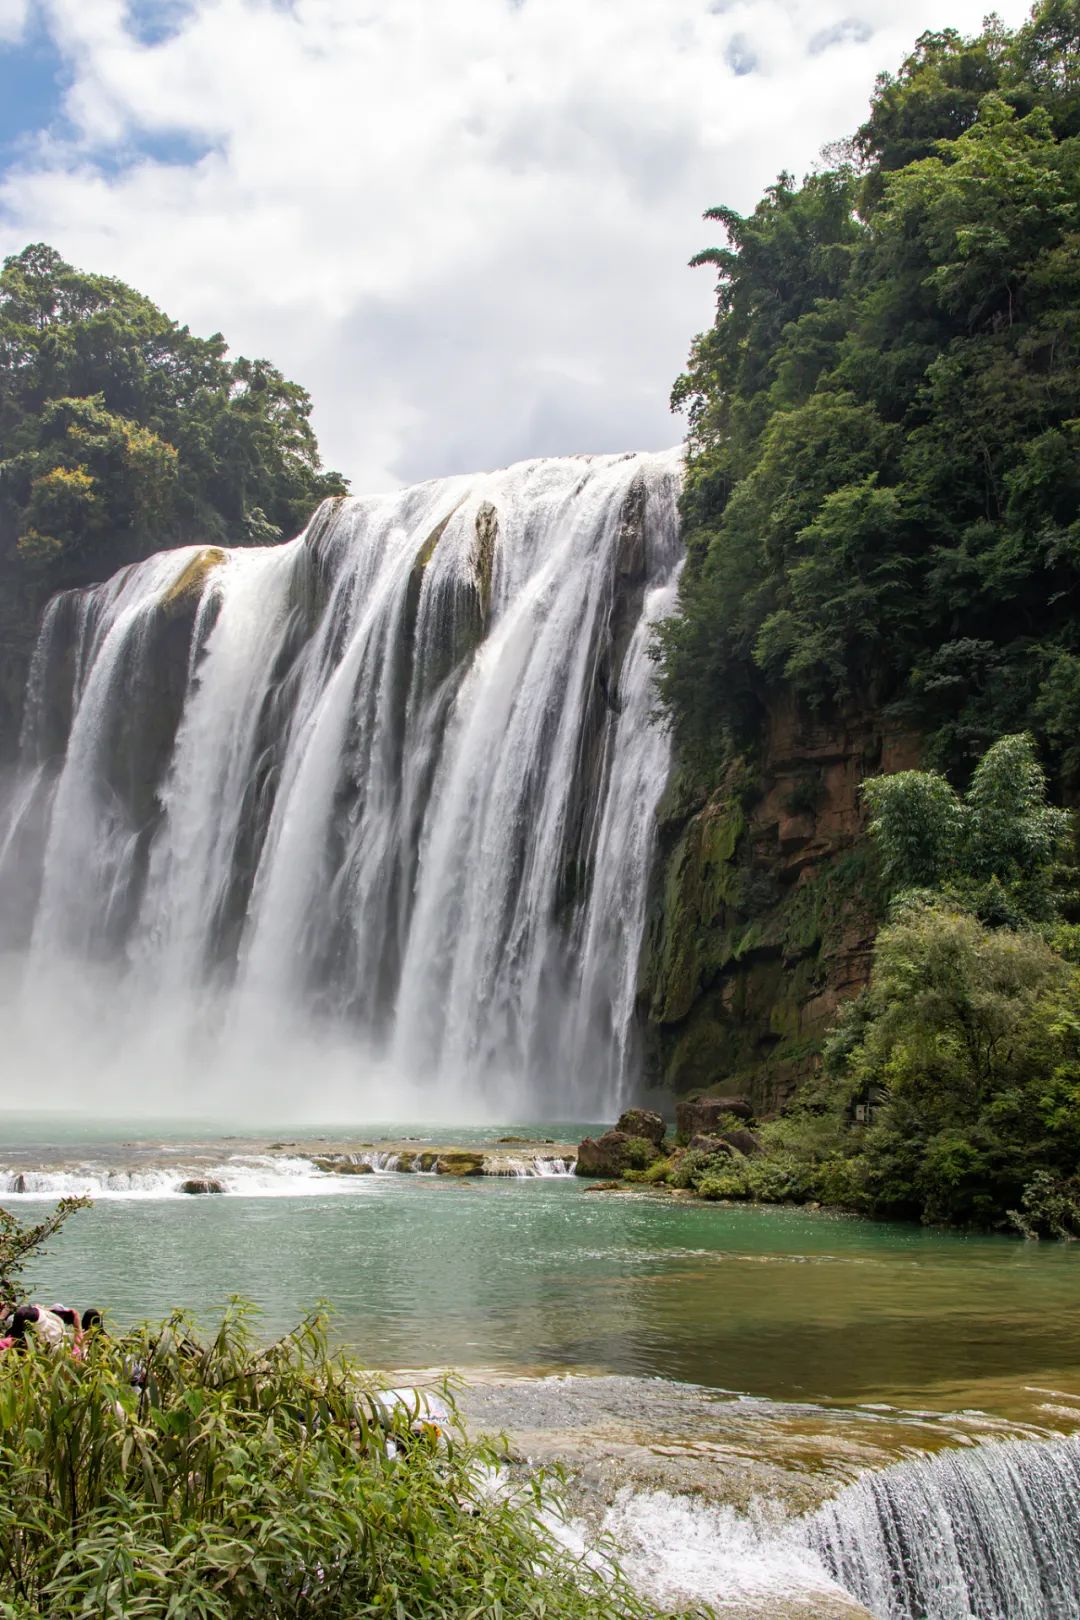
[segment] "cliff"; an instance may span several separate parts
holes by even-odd
[[[758,765],[733,768],[719,789],[703,800],[677,771],[660,808],[659,844],[649,925],[644,945],[638,1007],[645,1024],[647,1077],[677,1093],[720,1085],[750,1096],[759,1115],[776,1111],[815,1064],[823,1035],[840,1001],[865,985],[881,904],[880,890],[863,833],[860,786],[865,777],[918,764],[918,738],[888,727],[879,715],[852,710],[825,718],[812,718],[783,691],[770,695]]]

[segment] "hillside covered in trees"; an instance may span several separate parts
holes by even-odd
[[[924,35],[897,75],[880,78],[868,120],[852,139],[829,154],[841,160],[797,183],[783,175],[748,217],[710,208],[728,243],[698,256],[718,270],[718,320],[697,342],[673,398],[690,413],[690,487],[685,507],[690,551],[681,615],[667,631],[664,686],[684,754],[712,778],[759,734],[762,692],[781,682],[817,711],[850,700],[891,707],[926,738],[927,759],[963,769],[1003,731],[1034,726],[1059,776],[1075,787],[1080,767],[1080,341],[1080,9],[1074,0],[1047,0],[1015,35],[995,23],[970,42],[952,32]]]
[[[763,1112],[788,1111],[775,1144],[788,1170],[756,1173],[781,1196],[836,1196],[873,1211],[994,1222],[1022,1200],[1034,1227],[1080,1230],[1078,996],[1072,818],[1046,801],[1074,804],[1080,783],[1080,3],[1044,0],[1015,33],[992,18],[973,40],[951,31],[924,35],[898,73],[880,77],[866,123],[800,184],[783,174],[750,215],[710,208],[723,240],[696,258],[718,272],[717,321],[697,339],[672,401],[689,411],[688,553],[679,614],[662,630],[661,685],[682,760],[662,828],[666,862],[645,979],[658,1071],[679,1090],[742,1077]],[[858,1102],[867,1129],[849,1129]]]
[[[223,336],[195,337],[135,290],[113,278],[81,272],[39,243],[6,261],[0,276],[0,623],[0,737],[9,747],[33,628],[43,604],[56,590],[103,579],[124,564],[165,546],[193,542],[232,545],[273,543],[300,531],[320,499],[346,490],[340,474],[322,471],[307,392],[265,361],[231,357]]]

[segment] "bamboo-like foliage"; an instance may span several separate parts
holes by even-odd
[[[379,1405],[378,1380],[329,1350],[323,1321],[314,1316],[275,1345],[261,1345],[253,1332],[250,1307],[236,1303],[211,1341],[199,1341],[182,1316],[118,1339],[92,1332],[82,1357],[28,1347],[0,1358],[0,1614],[7,1620],[124,1616],[126,1620],[294,1620],[375,1616],[398,1620],[642,1616],[645,1610],[613,1570],[600,1574],[563,1552],[543,1526],[543,1482],[493,1489],[497,1452],[467,1441],[455,1417],[450,1434],[436,1441],[410,1432],[415,1412]]]

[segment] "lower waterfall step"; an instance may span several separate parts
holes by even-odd
[[[309,1155],[316,1168],[325,1173],[348,1176],[380,1173],[427,1174],[455,1177],[547,1178],[573,1175],[577,1157],[577,1144],[554,1141],[539,1143],[509,1141],[492,1145],[425,1144],[407,1140],[372,1143],[336,1143]],[[296,1153],[295,1144],[283,1143],[272,1145],[271,1152]]]

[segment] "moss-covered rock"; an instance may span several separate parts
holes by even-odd
[[[208,546],[202,548],[194,555],[162,597],[160,607],[162,614],[167,618],[173,618],[193,611],[198,604],[211,574],[227,560],[227,553],[219,547]]]
[[[659,1148],[663,1143],[667,1127],[662,1116],[655,1112],[639,1108],[632,1108],[624,1112],[617,1121],[616,1132],[631,1138],[643,1138]]]
[[[441,1151],[435,1158],[434,1168],[437,1174],[458,1177],[483,1176],[485,1167],[483,1152],[465,1150]]]
[[[603,1133],[598,1139],[586,1138],[579,1145],[575,1173],[580,1176],[607,1177],[620,1177],[630,1170],[643,1170],[660,1157],[659,1150],[653,1142],[644,1137],[632,1136],[621,1130],[617,1129]]]
[[[718,1135],[730,1121],[753,1121],[754,1112],[751,1100],[742,1096],[710,1096],[678,1102],[676,1112],[677,1138],[684,1143],[699,1135]]]

